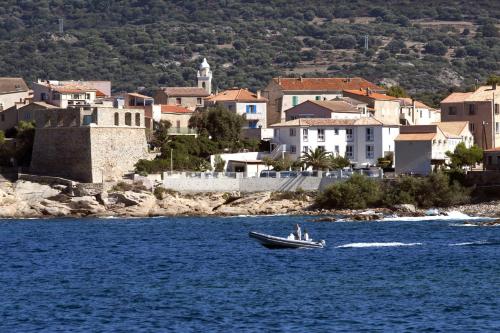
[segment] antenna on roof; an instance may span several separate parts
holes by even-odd
[[[64,32],[64,20],[63,18],[59,18],[58,20],[59,24],[59,33],[62,35]]]
[[[366,35],[364,37],[364,47],[367,51],[369,47],[369,37],[370,36]]]

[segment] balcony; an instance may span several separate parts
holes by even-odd
[[[267,116],[263,113],[245,113],[244,115],[246,120],[261,120],[265,119],[265,116]]]
[[[168,134],[171,135],[192,135],[196,136],[197,134],[196,130],[186,127],[172,127],[168,130]]]

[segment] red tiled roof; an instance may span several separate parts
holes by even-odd
[[[195,111],[192,111],[184,107],[176,105],[161,105],[161,113],[192,113]]]
[[[216,95],[207,98],[208,101],[217,102],[227,101],[248,102],[266,102],[268,99],[261,97],[257,98],[257,94],[251,92],[246,89],[229,89],[219,93]]]
[[[467,98],[473,94],[473,92],[469,92],[463,93],[455,92],[446,97],[445,99],[440,102],[443,103],[457,103],[464,102]]]
[[[392,96],[371,91],[367,92],[366,90],[358,89],[356,90],[343,90],[348,93],[373,99],[374,100],[397,100],[397,98]]]
[[[347,90],[364,89],[368,88],[375,91],[384,91],[386,90],[360,77],[355,77],[353,78],[274,78],[273,81],[280,86],[285,91],[340,91]]]

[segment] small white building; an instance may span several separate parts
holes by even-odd
[[[95,104],[98,99],[102,99],[108,96],[106,91],[111,90],[111,81],[67,81],[45,80],[39,80],[33,83],[33,100],[44,102],[62,108],[78,106],[89,106]]]
[[[426,125],[438,122],[440,122],[441,118],[441,114],[440,110],[434,109],[419,101],[415,100],[411,98],[397,98],[400,103],[400,120],[402,125]]]
[[[429,125],[401,126],[400,133],[395,140],[395,168],[396,174],[413,173],[411,174],[428,175],[438,166],[449,162],[449,158],[446,155],[447,150],[453,152],[455,148],[460,142],[464,142],[467,148],[472,146],[473,142],[473,138],[472,134],[469,130],[468,122],[463,121],[461,122],[442,122]]]
[[[377,165],[377,159],[394,152],[394,140],[399,134],[399,124],[386,124],[372,117],[365,117],[357,119],[337,119],[315,118],[297,119],[270,126],[274,129],[274,143],[284,151],[287,156],[294,160],[301,158],[304,153],[319,148],[331,153],[336,156],[345,156],[356,166]]]
[[[261,134],[261,129],[265,129],[267,125],[267,99],[262,97],[259,90],[255,93],[251,92],[246,89],[229,89],[207,98],[205,101],[207,105],[220,105],[231,111],[244,116],[246,120],[242,134],[244,137],[251,138],[264,139]]]

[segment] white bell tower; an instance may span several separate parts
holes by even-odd
[[[212,89],[211,85],[212,81],[212,71],[210,70],[210,66],[207,61],[205,57],[202,63],[201,63],[198,71],[197,74],[198,87],[202,88],[206,90],[208,94],[212,94]]]

